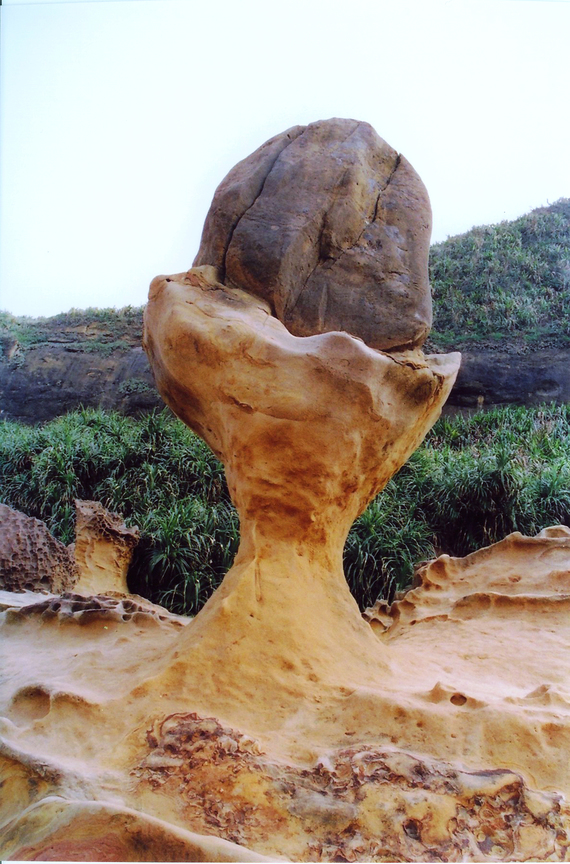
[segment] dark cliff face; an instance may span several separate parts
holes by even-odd
[[[165,406],[155,388],[153,377],[143,348],[134,346],[106,351],[87,351],[80,344],[68,343],[64,345],[48,344],[28,348],[9,359],[0,360],[0,419],[15,420],[27,423],[43,422],[81,406],[112,409],[131,416]],[[570,349],[549,349],[521,355],[495,351],[465,352],[457,381],[446,406],[446,412],[458,409],[484,408],[499,404],[537,404],[547,402],[570,402]]]
[[[0,323],[0,419],[15,420],[27,423],[43,422],[81,406],[114,409],[127,414],[135,414],[164,406],[155,388],[152,375],[142,347],[142,309],[123,310],[90,310],[70,313],[49,319],[18,319],[5,315]]]
[[[491,351],[464,352],[458,377],[447,404],[451,408],[479,408],[502,404],[527,405],[554,402],[570,402],[570,349],[545,349],[525,354]]]
[[[18,366],[7,362],[0,363],[0,419],[16,420],[27,423],[43,422],[81,406],[112,409],[131,415],[162,407],[163,403],[156,389],[146,356],[141,347],[113,351],[107,355],[96,353],[82,353],[67,346],[44,346],[27,350],[23,361]]]

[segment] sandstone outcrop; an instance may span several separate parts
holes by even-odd
[[[267,301],[273,313],[293,335],[304,336],[339,330],[361,337],[369,346],[384,350],[422,345],[431,327],[431,299],[428,277],[428,257],[431,228],[431,209],[426,189],[411,165],[378,136],[369,124],[352,120],[335,119],[294,127],[271,139],[232,169],[217,189],[206,222],[195,266],[213,265],[222,283],[248,291]]]
[[[0,504],[0,589],[14,592],[43,591],[56,594],[71,591],[86,595],[110,592],[128,593],[127,574],[133,550],[139,539],[138,527],[128,528],[119,514],[110,513],[98,502],[76,500],[76,540],[68,548],[52,535],[44,522]]]
[[[313,681],[303,673],[306,662],[322,666],[323,659],[298,655],[280,641],[281,663],[270,670],[256,657],[235,671],[231,690],[223,668],[233,657],[221,648],[206,667],[188,651],[196,623],[135,600],[71,595],[32,602],[4,592],[0,593],[0,631],[9,675],[0,688],[0,776],[4,783],[0,809],[0,850],[5,860],[216,860],[480,861],[567,860],[570,856],[570,778],[567,755],[570,738],[570,640],[567,609],[570,580],[570,532],[562,526],[530,539],[515,535],[465,559],[441,558],[425,567],[421,585],[388,610],[390,625],[370,632],[368,675],[356,677],[337,651],[337,679]],[[215,705],[201,687],[207,675],[218,676],[225,694]],[[297,626],[316,631],[309,612],[299,605]],[[252,620],[242,639],[255,639],[256,621]],[[248,690],[249,712],[243,706],[242,689]]]
[[[419,443],[438,416],[458,370],[459,355],[425,357],[420,351],[385,355],[347,333],[333,332],[302,338],[293,336],[271,312],[267,303],[251,294],[216,283],[214,267],[199,267],[181,275],[154,279],[146,312],[145,344],[150,356],[158,387],[174,412],[204,438],[224,463],[230,492],[240,517],[240,545],[234,565],[192,626],[184,653],[203,669],[216,668],[215,674],[201,676],[201,694],[216,716],[227,716],[230,693],[231,714],[245,724],[262,677],[266,692],[279,691],[283,665],[296,670],[299,699],[304,687],[352,686],[356,680],[366,680],[378,672],[371,630],[361,619],[342,572],[342,551],[350,525]],[[320,621],[316,632],[307,622]],[[235,687],[236,674],[240,679],[239,693]]]
[[[120,515],[108,512],[99,502],[76,500],[76,538],[73,551],[78,577],[73,589],[80,594],[97,594],[112,591],[128,593],[127,574],[133,551],[139,540],[140,533],[137,527],[128,528]]]
[[[71,588],[77,579],[77,573],[73,556],[69,549],[50,533],[45,523],[38,519],[30,517],[3,504],[0,504],[0,589],[15,592],[46,590],[60,593]]]

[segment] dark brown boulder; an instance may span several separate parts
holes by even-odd
[[[422,345],[431,327],[431,300],[428,277],[428,256],[431,227],[431,210],[425,186],[409,163],[380,138],[369,124],[352,120],[334,119],[292,128],[270,140],[232,169],[217,189],[205,223],[201,245],[193,266],[209,264],[218,268],[220,280],[264,298],[291,333],[301,337],[340,329],[363,339],[369,346],[384,350]]]

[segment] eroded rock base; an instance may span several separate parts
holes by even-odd
[[[140,599],[69,594],[60,597],[2,592],[1,635],[7,669],[0,690],[2,748],[0,826],[2,857],[23,860],[138,860],[455,861],[569,860],[570,626],[566,609],[570,592],[570,530],[561,526],[530,539],[516,535],[464,559],[439,558],[421,573],[422,584],[388,610],[376,619],[365,681],[356,676],[350,688],[340,667],[337,684],[303,679],[301,668],[287,668],[287,656],[249,701],[247,720],[238,693],[251,685],[252,670],[243,666],[226,701],[214,699],[216,680],[230,687],[216,657],[209,666],[200,650],[181,650],[195,644],[200,622],[178,617]]]

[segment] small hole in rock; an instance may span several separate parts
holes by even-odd
[[[454,693],[450,698],[451,703],[457,706],[462,706],[467,702],[467,698],[463,694],[459,693]]]
[[[416,820],[411,819],[403,823],[403,829],[406,834],[411,838],[418,841],[421,840],[420,825]]]
[[[14,695],[8,714],[16,725],[27,724],[43,718],[49,713],[51,705],[50,693],[40,687],[36,687],[32,686],[23,688]]]

